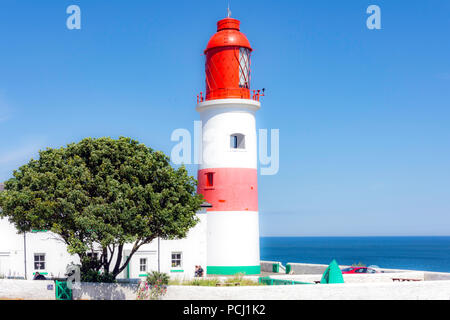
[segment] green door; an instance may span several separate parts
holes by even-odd
[[[72,290],[67,286],[67,282],[63,281],[55,281],[56,290],[55,291],[56,296],[56,300],[72,300]]]

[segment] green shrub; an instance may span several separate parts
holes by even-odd
[[[161,299],[161,297],[167,293],[167,286],[169,283],[169,276],[165,273],[158,272],[154,271],[147,275],[146,281],[140,283],[137,292],[137,300],[157,300]]]
[[[366,264],[365,264],[360,261],[361,262],[355,263],[354,264],[353,262],[352,267],[366,267]]]
[[[110,273],[103,273],[93,270],[88,270],[86,271],[81,273],[81,282],[105,283],[115,283],[116,281],[114,276]]]
[[[156,272],[158,271],[154,271],[148,275],[146,280],[148,284],[152,286],[157,285],[163,285],[167,286],[169,283],[169,277],[166,273]]]

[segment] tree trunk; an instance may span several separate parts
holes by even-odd
[[[112,273],[115,280],[116,276],[122,271],[119,271],[123,253],[123,244],[119,244],[118,249],[118,251],[116,261],[113,272]]]
[[[138,250],[142,245],[151,242],[155,237],[151,238],[148,238],[141,241],[140,239],[136,240],[130,253],[128,257],[122,266],[118,267],[119,266],[122,259],[122,253],[123,245],[121,248],[119,245],[120,255],[120,260],[118,256],[116,263],[116,266],[113,272],[113,275],[114,279],[124,270],[129,263],[132,257]]]

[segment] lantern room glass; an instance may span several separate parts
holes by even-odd
[[[250,87],[250,55],[251,53],[249,49],[241,47],[239,50],[239,85],[241,88],[245,88],[249,89]]]

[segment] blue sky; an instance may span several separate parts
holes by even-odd
[[[259,194],[261,235],[269,236],[450,235],[450,2],[446,0],[422,1],[230,1],[232,16],[241,20],[241,29],[248,37],[254,49],[252,57],[252,88],[268,88],[256,120],[258,128],[280,129],[280,170],[276,176],[259,176]],[[228,1],[106,1],[100,0],[78,1],[22,1],[1,0],[0,8],[0,180],[9,179],[12,171],[46,147],[59,147],[86,137],[129,136],[169,155],[175,143],[169,140],[173,130],[179,128],[193,129],[193,121],[199,118],[195,110],[197,92],[204,91],[204,58],[202,54],[208,40],[215,31],[217,20],[225,17]],[[370,30],[366,28],[367,6],[375,4],[381,8],[381,30]],[[80,6],[82,15],[81,30],[68,30],[66,8],[73,4]],[[196,166],[187,168],[196,176]]]

